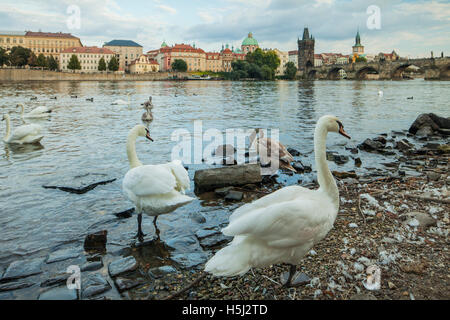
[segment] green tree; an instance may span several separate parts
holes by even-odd
[[[295,66],[294,62],[287,62],[285,66],[285,70],[284,74],[286,78],[291,80],[295,79],[297,71],[297,69]]]
[[[261,68],[261,79],[266,80],[274,80],[275,78],[275,70],[273,69],[268,65],[263,65]]]
[[[9,63],[9,57],[6,51],[2,48],[0,48],[0,67],[2,67],[4,65]]]
[[[81,65],[76,55],[74,54],[73,54],[70,59],[68,64],[67,68],[71,70],[81,70]]]
[[[111,71],[117,71],[119,68],[119,64],[116,57],[114,55],[110,60],[108,64],[108,70]]]
[[[172,70],[180,72],[186,72],[188,68],[187,65],[187,64],[184,60],[180,59],[175,59],[173,63],[172,64]]]
[[[255,64],[261,68],[264,63],[264,52],[259,48],[258,47],[255,51],[251,52],[246,55],[246,60],[251,64]]]
[[[37,58],[36,64],[38,67],[47,68],[48,66],[46,57],[41,52]]]
[[[265,65],[269,66],[272,70],[276,70],[280,65],[280,60],[277,54],[272,50],[270,50],[266,52],[263,52],[263,65]]]
[[[367,62],[367,59],[364,57],[358,56],[355,60],[356,63],[361,62]]]
[[[12,48],[10,53],[9,58],[11,65],[16,66],[18,66],[33,65],[35,54],[29,49],[28,49],[18,46]]]
[[[58,63],[54,57],[53,56],[49,56],[47,59],[47,67],[51,70],[53,71],[58,70]]]
[[[258,79],[262,79],[262,71],[260,67],[256,64],[252,63],[249,66],[248,72],[248,76],[251,78]]]
[[[99,60],[98,71],[106,71],[107,68],[106,63],[103,57]]]

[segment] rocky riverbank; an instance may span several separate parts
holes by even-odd
[[[287,266],[277,265],[252,271],[241,277],[217,278],[202,273],[203,265],[210,256],[230,240],[219,232],[227,224],[229,215],[235,208],[293,182],[312,188],[317,187],[314,173],[298,152],[294,156],[298,173],[281,173],[277,176],[263,177],[262,181],[239,186],[224,186],[198,195],[201,205],[197,212],[185,212],[181,209],[177,216],[168,214],[166,219],[181,220],[181,227],[158,239],[147,236],[147,241],[141,244],[133,241],[127,235],[116,236],[114,226],[129,222],[134,212],[129,208],[104,218],[111,228],[88,239],[87,247],[84,235],[77,240],[26,260],[19,259],[0,267],[0,299],[290,299],[449,299],[448,285],[450,281],[448,243],[450,196],[448,189],[450,178],[448,174],[450,153],[448,135],[441,123],[437,128],[425,119],[415,132],[401,131],[381,134],[328,153],[328,160],[338,164],[354,166],[355,170],[334,171],[340,191],[341,205],[334,227],[325,239],[313,248],[298,268],[309,277],[302,286],[289,289],[279,288],[279,278]],[[101,176],[101,182],[89,175],[71,184],[54,184],[59,192],[92,192],[96,187],[113,179]],[[81,269],[81,290],[66,289],[67,268],[74,265]],[[367,268],[375,264],[380,270],[380,290],[367,290]],[[365,160],[368,155],[381,156],[387,160],[377,166]],[[91,234],[107,225],[100,222],[86,231]],[[190,285],[189,290],[180,291]]]

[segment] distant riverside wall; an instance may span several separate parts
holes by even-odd
[[[89,74],[85,73],[71,73],[42,70],[16,69],[0,68],[0,82],[9,81],[143,81],[166,80],[174,75],[177,75],[179,79],[190,75],[186,73],[167,73],[167,72],[143,74],[130,74],[108,73],[103,74],[101,73],[93,73]]]

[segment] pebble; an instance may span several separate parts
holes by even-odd
[[[348,226],[351,228],[356,228],[359,226],[355,223],[350,223]]]
[[[243,192],[232,190],[231,191],[230,190],[226,196],[225,195],[225,200],[232,201],[241,201],[243,197]]]

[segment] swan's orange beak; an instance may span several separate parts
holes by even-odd
[[[339,134],[340,134],[349,139],[351,139],[351,138],[344,130],[342,126],[340,126],[339,130]]]
[[[153,142],[154,141],[150,136],[148,132],[147,131],[146,138]]]

